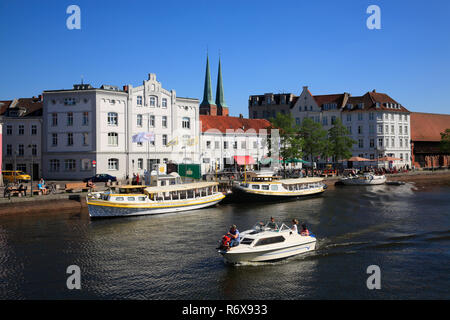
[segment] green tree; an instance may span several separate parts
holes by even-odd
[[[353,145],[357,142],[348,135],[350,134],[348,130],[342,123],[340,119],[336,119],[335,123],[329,130],[329,140],[331,155],[334,156],[336,161],[343,159],[347,159],[352,156],[352,152]]]
[[[440,148],[443,153],[450,153],[450,128],[448,129],[446,129],[442,134],[441,132],[441,137]]]
[[[299,129],[299,133],[303,140],[303,152],[310,156],[310,160],[313,162],[315,157],[322,155],[326,147],[327,139],[327,132],[320,123],[316,122],[309,118],[304,118],[303,122]]]
[[[285,175],[286,169],[286,163],[288,159],[302,158],[302,153],[303,141],[298,132],[299,129],[295,122],[294,118],[289,114],[277,113],[275,118],[271,118],[270,121],[273,129],[279,129],[280,145],[280,155],[283,159],[283,169]]]

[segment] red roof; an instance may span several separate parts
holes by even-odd
[[[450,115],[446,114],[437,114],[427,113],[411,112],[410,116],[411,136],[411,140],[416,141],[440,141],[441,137],[440,133],[445,131],[446,129],[450,129]]]
[[[218,130],[223,133],[225,133],[229,130],[237,130],[239,129],[245,132],[251,128],[257,132],[262,129],[267,129],[271,124],[268,120],[262,119],[250,119],[238,117],[224,116],[200,115],[201,127],[201,131],[203,132],[214,129]]]

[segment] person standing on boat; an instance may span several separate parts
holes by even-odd
[[[299,223],[297,219],[293,219],[292,221],[293,225],[292,224],[291,231],[297,233],[298,233],[298,226],[297,228],[298,223]]]
[[[305,223],[302,224],[302,229],[300,233],[303,236],[309,236],[309,230],[307,228]]]
[[[231,247],[239,245],[240,241],[240,235],[236,225],[233,224],[230,228],[229,232],[227,234],[231,239],[230,244],[229,246]]]

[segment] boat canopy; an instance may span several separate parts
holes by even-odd
[[[311,183],[315,183],[323,181],[325,179],[318,177],[308,177],[304,178],[286,179],[281,180],[280,182],[284,183],[282,184],[288,184],[286,185],[292,184]]]
[[[155,187],[147,187],[144,191],[149,194],[153,194],[163,192],[185,191],[190,190],[205,188],[211,187],[219,185],[219,183],[217,182],[195,182],[197,183],[192,183],[180,184],[163,186]]]

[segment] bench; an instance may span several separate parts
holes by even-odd
[[[76,191],[87,192],[93,190],[95,190],[95,187],[88,187],[86,182],[77,182],[75,183],[69,183],[65,184],[65,191],[68,192],[78,192]]]

